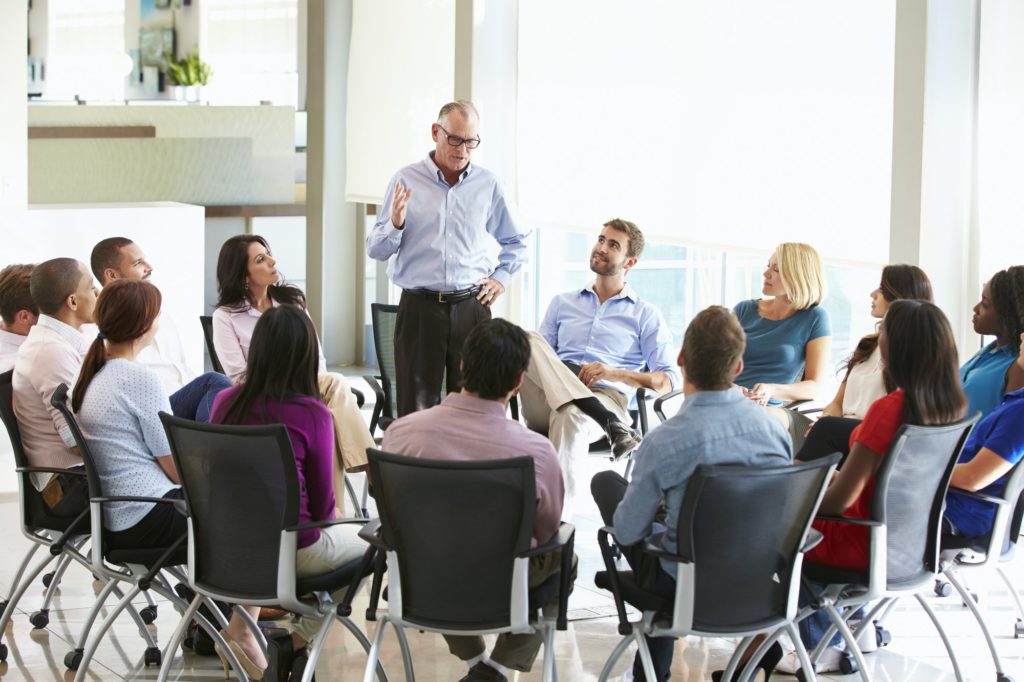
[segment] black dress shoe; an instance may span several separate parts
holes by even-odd
[[[783,655],[782,646],[776,641],[763,656],[759,662],[757,667],[764,672],[764,682],[768,682],[772,673]],[[725,672],[720,670],[712,672],[712,678],[713,682],[721,682]],[[739,665],[731,681],[736,682],[743,670],[746,666],[746,662]]]
[[[639,446],[642,440],[640,434],[620,421],[614,419],[610,419],[605,426],[605,431],[611,447],[614,460],[618,460],[626,456]]]
[[[507,682],[507,677],[491,666],[482,661],[480,661],[470,668],[468,673],[458,682]]]

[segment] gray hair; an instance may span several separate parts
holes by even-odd
[[[450,113],[457,110],[467,118],[475,118],[479,120],[479,114],[474,104],[468,100],[457,100],[448,103],[442,106],[439,112],[437,122],[440,123],[445,123]]]

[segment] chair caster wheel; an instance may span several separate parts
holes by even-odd
[[[858,672],[859,668],[857,663],[851,654],[844,653],[841,657],[839,663],[840,671],[844,676]]]
[[[937,596],[942,597],[949,597],[953,592],[953,587],[949,582],[937,579],[935,582],[934,591]]]
[[[876,643],[878,647],[888,646],[892,640],[892,635],[890,631],[884,628],[876,626]]]
[[[159,667],[161,663],[161,652],[159,648],[155,647],[150,647],[145,650],[144,659],[144,663],[146,667],[153,666]]]
[[[34,629],[44,629],[49,623],[48,610],[42,610],[31,614],[29,620]]]
[[[1024,636],[1024,621],[1018,618],[1014,626],[1014,638],[1017,639]]]
[[[1002,673],[997,673],[997,679],[996,677],[997,682],[1014,682],[1012,677]]]
[[[64,663],[67,669],[73,671],[78,670],[84,656],[84,649],[76,649],[67,653],[64,658]]]
[[[43,575],[42,580],[44,586],[49,588],[52,582],[54,576],[54,572],[50,572]]]
[[[802,668],[799,668],[796,673],[795,676],[798,682],[806,682],[807,678]]]
[[[157,605],[149,605],[140,610],[139,614],[142,620],[146,625],[151,624],[156,620],[158,613]]]
[[[0,662],[6,661],[8,650],[7,646],[3,644],[0,644]]]
[[[975,604],[978,604],[980,600],[978,594],[975,592],[970,592],[968,593]],[[969,607],[967,603],[962,601],[962,606],[965,608]]]

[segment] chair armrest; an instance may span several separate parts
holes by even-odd
[[[181,504],[183,500],[171,498],[141,497],[131,496],[104,496],[89,499],[93,502],[105,503],[110,502],[139,502],[163,504]]]
[[[17,467],[15,471],[19,473],[42,473],[65,474],[75,476],[85,477],[86,475],[85,471],[62,468],[50,467]]]
[[[800,551],[805,554],[816,546],[823,540],[824,536],[821,532],[811,528],[809,531],[804,543]]]
[[[682,389],[677,389],[664,394],[663,394],[654,400],[653,410],[663,423],[667,418],[664,413],[663,408],[665,402],[679,396],[683,393]]]
[[[788,409],[793,410],[797,407],[804,404],[811,402],[809,399],[799,399],[797,400],[792,400],[784,402],[782,406],[784,409]]]
[[[355,396],[357,403],[357,407],[362,408],[365,403],[365,397],[363,393],[358,389],[354,387],[350,387],[351,393]]]
[[[1010,502],[1002,498],[992,496],[976,491],[970,491],[950,486],[947,491],[962,497],[966,497],[991,504],[1004,506],[1010,504]]]
[[[880,522],[868,519],[857,519],[834,515],[822,515],[820,514],[815,517],[815,520],[831,521],[863,526],[880,526],[885,525]]]
[[[385,394],[376,376],[364,375],[363,378],[374,392],[375,398],[374,406],[371,414],[371,418],[369,428],[371,434],[375,431],[381,416],[385,399]]]
[[[802,415],[809,415],[822,412],[824,408],[822,407],[815,407],[811,408],[793,410]]]
[[[385,551],[390,551],[391,547],[380,537],[380,532],[381,523],[379,518],[369,519],[369,522],[358,532],[358,536],[371,545]]]
[[[139,580],[138,585],[143,591],[148,590],[152,581],[157,574],[162,570],[165,563],[187,540],[187,534],[178,538],[174,543],[170,545],[160,557]]]
[[[347,524],[364,524],[368,522],[368,519],[352,518],[335,518],[288,527],[283,529],[286,532],[296,532],[313,529],[324,528],[336,525]]]
[[[562,522],[559,528],[553,537],[546,543],[526,551],[518,555],[518,558],[523,558],[535,556],[547,553],[564,546],[574,539],[575,527],[571,524]]]
[[[54,556],[61,554],[68,540],[72,537],[83,533],[78,531],[79,526],[88,520],[90,511],[88,507],[80,512],[62,534],[50,544],[49,549],[50,554]],[[89,532],[87,527],[85,532]]]
[[[379,551],[374,547],[370,545],[365,552],[356,576],[349,584],[344,597],[338,604],[336,608],[336,612],[339,617],[349,617],[352,612],[351,604],[358,590],[362,583],[364,577],[373,573],[373,569],[374,559]]]
[[[602,558],[608,578],[619,621],[618,631],[621,636],[629,636],[632,632],[632,626],[627,617],[624,601],[622,597],[618,570],[616,566],[614,553],[618,545],[612,528],[606,526],[598,529],[598,542],[601,552]]]

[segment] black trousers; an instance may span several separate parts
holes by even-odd
[[[674,578],[664,571],[658,558],[642,551],[643,542],[621,548],[623,555],[632,569],[640,586],[656,594],[671,599],[675,597],[676,583]],[[601,514],[605,525],[612,526],[615,509],[624,497],[629,482],[615,471],[603,471],[594,476],[591,483],[592,494]],[[665,682],[670,679],[672,661],[676,639],[672,637],[645,637],[658,682]],[[634,657],[633,674],[634,682],[642,682],[646,680],[639,652]]]
[[[107,538],[108,546],[113,549],[135,549],[168,547],[187,534],[187,519],[173,504],[157,503],[136,525],[121,531],[108,531]],[[163,499],[184,500],[182,488],[175,488],[163,495]]]
[[[491,310],[472,297],[457,303],[440,302],[433,298],[403,291],[400,299],[395,328],[395,346],[397,405],[399,417],[440,404],[442,384],[447,371],[447,393],[461,390],[461,349],[466,336],[479,322],[491,319]]]
[[[795,459],[806,462],[825,457],[837,452],[843,453],[843,462],[849,453],[849,438],[854,428],[861,423],[861,420],[843,417],[822,417],[816,421],[807,436],[803,445],[794,456]]]

